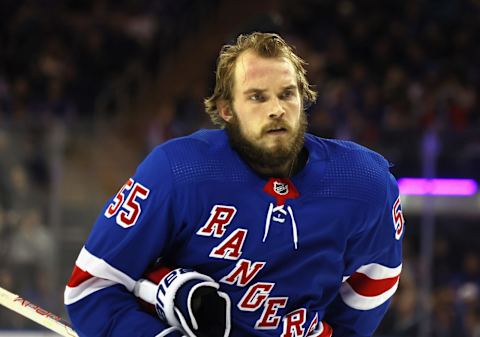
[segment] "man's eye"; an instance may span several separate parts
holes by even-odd
[[[291,91],[286,91],[282,94],[281,98],[286,99],[290,98],[295,94]]]
[[[263,101],[264,99],[264,97],[262,95],[258,94],[254,94],[250,96],[249,99],[253,101]]]

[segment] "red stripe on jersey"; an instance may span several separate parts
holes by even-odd
[[[323,326],[324,330],[323,330],[321,335],[318,337],[332,337],[333,333],[333,330],[331,326],[324,321],[322,321]]]
[[[67,286],[71,287],[75,287],[79,285],[85,281],[93,277],[91,274],[83,270],[76,266],[75,266],[71,276],[67,284]]]
[[[367,275],[357,272],[356,272],[351,275],[352,276],[346,280],[357,294],[364,296],[369,296],[371,297],[380,295],[392,288],[397,282],[400,276],[400,275],[391,278],[379,279],[378,280],[369,278]]]
[[[161,266],[154,270],[148,272],[144,275],[148,278],[147,279],[157,284],[168,274],[172,271],[172,268],[170,268],[166,266]]]

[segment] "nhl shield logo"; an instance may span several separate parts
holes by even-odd
[[[275,192],[276,193],[280,195],[284,195],[288,194],[288,184],[286,183],[281,182],[277,181],[274,181],[273,184],[273,188]]]
[[[290,179],[274,178],[273,177],[268,180],[263,189],[264,192],[275,198],[277,202],[277,207],[285,204],[286,200],[298,198],[300,195],[296,188],[294,184]]]

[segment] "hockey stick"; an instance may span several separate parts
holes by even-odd
[[[71,326],[59,317],[36,305],[23,298],[0,287],[0,304],[47,328],[57,333],[62,336],[69,337],[78,337],[78,336]]]

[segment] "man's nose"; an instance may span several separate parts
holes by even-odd
[[[282,117],[285,113],[285,109],[278,98],[274,98],[273,100],[272,98],[269,116],[270,118],[274,119]]]

